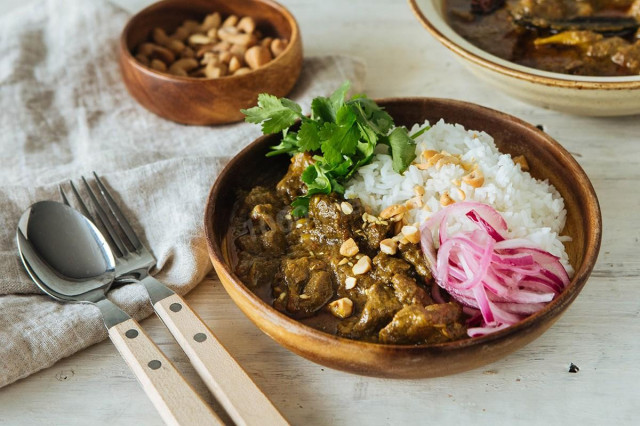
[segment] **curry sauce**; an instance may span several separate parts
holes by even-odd
[[[506,60],[525,66],[543,70],[574,75],[597,76],[620,76],[640,74],[640,31],[636,22],[640,17],[640,0],[510,0],[506,1],[488,0],[477,2],[470,0],[444,0],[448,20],[452,28],[465,39],[485,51]],[[596,31],[588,29],[605,22],[609,31]],[[474,4],[486,5],[484,9],[474,8]]]
[[[369,213],[358,199],[343,200],[339,195],[318,194],[311,197],[307,217],[296,219],[291,216],[291,202],[307,190],[299,177],[309,159],[304,153],[294,157],[287,173],[275,187],[258,186],[241,193],[232,218],[231,237],[236,260],[235,270],[244,283],[265,301],[281,312],[319,330],[351,339],[391,344],[413,344],[436,343],[466,338],[465,316],[460,305],[454,301],[435,303],[428,289],[432,289],[433,279],[418,245],[406,240],[400,241],[393,253],[381,248],[381,243],[396,235],[401,222],[384,220]]]

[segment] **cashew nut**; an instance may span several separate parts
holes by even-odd
[[[225,41],[221,41],[212,46],[211,50],[218,52],[227,51],[229,51],[231,47],[231,43]]]
[[[247,50],[247,47],[239,45],[232,45],[229,50],[229,52],[238,57],[239,60],[243,61],[244,59],[245,54]]]
[[[235,15],[231,15],[225,19],[221,26],[224,27],[230,26],[235,27],[238,22],[239,18]]]
[[[161,28],[154,28],[153,32],[152,33],[152,38],[154,42],[162,46],[167,46],[167,45],[171,39],[168,36],[165,31]]]
[[[192,58],[184,58],[174,62],[169,68],[169,73],[174,75],[183,76],[187,76],[188,72],[198,67],[198,61]]]
[[[188,38],[191,33],[191,31],[185,27],[183,26],[179,26],[174,33],[171,37],[171,38],[176,40],[183,41],[183,42]]]
[[[215,63],[211,62],[207,66],[204,71],[207,78],[218,78],[223,76],[227,74],[227,65],[223,63],[213,64]]]
[[[207,15],[199,29],[203,32],[206,32],[211,29],[215,29],[219,27],[220,27],[221,21],[221,15],[217,12],[215,12],[215,13]]]
[[[220,59],[219,55],[213,52],[205,52],[200,62],[203,65],[207,65],[212,62],[218,63],[221,62]]]
[[[179,56],[182,58],[193,58],[197,55],[195,55],[195,51],[192,48],[188,47],[186,47],[180,52]]]
[[[152,43],[144,43],[138,47],[138,55],[144,56],[149,60],[155,59],[159,59],[166,63],[172,63],[175,59],[175,54],[169,50],[161,46],[156,45]]]
[[[216,28],[211,28],[213,29],[209,29],[206,33],[207,37],[214,41],[218,41],[219,40],[218,33],[218,29]]]
[[[247,34],[252,34],[255,30],[256,25],[254,20],[250,17],[246,16],[246,17],[241,18],[236,27],[238,30],[242,31]]]
[[[146,56],[139,53],[135,57],[140,63],[146,66],[149,66],[149,60]]]
[[[288,44],[287,40],[283,39],[274,39],[271,44],[270,46],[271,52],[273,55],[273,57],[277,57],[277,56],[281,55],[286,48]]]
[[[234,73],[242,67],[242,65],[238,57],[232,55],[232,56],[228,64],[228,69],[230,73]]]
[[[251,69],[247,67],[244,67],[240,68],[233,73],[233,75],[243,75],[251,72]]]
[[[188,40],[190,45],[203,45],[208,44],[212,42],[212,39],[203,34],[196,33],[196,34],[191,35]]]
[[[226,41],[230,43],[243,46],[248,47],[255,45],[257,41],[256,37],[252,34],[241,33],[234,27],[222,27],[218,32],[218,36],[221,40]]]
[[[231,52],[227,51],[225,52],[221,52],[219,55],[220,61],[226,64],[229,64],[232,58],[236,58],[235,57]]]
[[[251,69],[256,69],[264,65],[273,59],[269,50],[263,46],[253,46],[247,50],[244,57],[245,61]]]
[[[150,68],[161,72],[165,72],[167,71],[167,67],[165,63],[158,59],[153,59],[150,64]]]

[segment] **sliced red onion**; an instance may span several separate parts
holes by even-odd
[[[471,316],[468,324],[480,323],[478,327],[468,328],[469,336],[474,337],[494,332],[516,323],[541,309],[564,289],[569,282],[569,276],[557,257],[536,247],[534,243],[525,239],[508,239],[507,224],[499,213],[489,205],[475,202],[459,202],[440,210],[421,226],[421,246],[438,286],[444,289],[456,300],[462,304],[464,312]],[[478,228],[472,231],[459,231],[452,235],[447,235],[450,218],[457,220],[467,220]],[[434,287],[431,292],[437,302],[443,298]],[[438,230],[439,247],[436,251],[433,233]]]

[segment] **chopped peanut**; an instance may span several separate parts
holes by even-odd
[[[529,166],[527,161],[523,154],[513,158],[514,163],[520,165],[522,171],[529,171]]]
[[[479,169],[475,169],[470,173],[464,176],[462,179],[463,182],[475,188],[478,188],[482,186],[484,182],[484,177],[482,173]]]
[[[432,157],[437,154],[439,154],[437,151],[433,150],[425,150],[424,152],[423,150],[422,156],[425,160],[429,160]]]
[[[371,260],[368,256],[364,256],[359,259],[357,263],[353,266],[352,271],[355,275],[361,275],[366,273],[371,270]]]
[[[401,213],[394,216],[389,219],[392,222],[398,222],[402,220],[404,216],[404,213]]]
[[[380,250],[384,253],[390,255],[395,255],[397,251],[397,243],[392,239],[386,239],[380,242]]]
[[[403,205],[395,204],[397,205],[392,205],[386,208],[380,213],[380,217],[384,219],[388,219],[401,213],[405,213],[407,209],[404,205]]]
[[[338,266],[341,266],[346,264],[347,262],[348,264],[348,260],[345,256],[345,258],[341,259],[339,263],[338,262]]]
[[[353,211],[354,210],[352,205],[348,202],[345,201],[340,204],[340,207],[343,213],[347,215],[351,214]]]
[[[458,196],[461,201],[464,201],[466,199],[466,195],[464,191],[462,189],[458,188],[456,188]]]
[[[420,242],[420,233],[416,226],[408,225],[407,226],[403,226],[401,231],[403,235],[408,241],[412,243],[416,243]]]
[[[413,189],[416,196],[422,196],[425,194],[425,190],[423,186],[417,185],[415,185]]]
[[[418,207],[422,207],[423,203],[423,199],[419,196],[415,196],[410,199],[406,202],[405,201],[405,206],[410,209]]]
[[[353,310],[353,302],[348,298],[345,297],[334,301],[328,304],[329,309],[332,314],[337,317],[343,319],[348,317],[352,314]]]
[[[445,207],[456,202],[455,201],[450,197],[449,193],[445,191],[445,192],[441,194],[440,199],[440,204]]]
[[[434,155],[427,161],[427,165],[430,167],[434,166],[435,164],[443,158],[445,156],[439,153]]]
[[[359,249],[353,238],[349,238],[349,239],[342,243],[342,244],[339,251],[342,256],[349,257],[355,256],[359,251]]]
[[[370,214],[365,212],[364,214],[363,212],[362,218],[364,222],[369,222],[373,223],[377,222],[377,218],[374,216]]]
[[[355,277],[347,277],[345,280],[345,289],[349,290],[355,287],[357,281]]]

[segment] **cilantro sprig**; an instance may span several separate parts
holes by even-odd
[[[310,118],[303,114],[300,106],[291,100],[267,94],[259,94],[257,106],[243,111],[247,122],[261,124],[263,134],[283,133],[281,143],[272,147],[267,156],[283,154],[293,155],[303,152],[314,153],[314,162],[304,170],[301,179],[307,186],[306,196],[296,198],[292,204],[294,217],[306,215],[311,195],[321,193],[328,194],[333,192],[344,195],[344,184],[358,169],[372,161],[376,144],[383,144],[389,147],[393,168],[396,172],[402,174],[415,158],[415,135],[409,136],[406,127],[395,127],[392,117],[372,100],[363,95],[357,95],[349,99],[345,98],[351,83],[346,82],[329,97],[317,97],[312,101]],[[299,119],[301,123],[297,131],[289,130]]]

